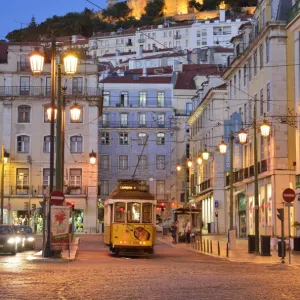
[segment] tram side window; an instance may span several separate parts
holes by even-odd
[[[142,213],[143,223],[152,223],[152,204],[146,203],[144,205],[143,203],[142,209],[143,215]]]
[[[120,222],[124,223],[125,221],[125,216],[126,204],[121,202],[116,202],[115,205],[115,215],[114,222]]]
[[[127,222],[130,223],[138,223],[140,222],[141,208],[141,204],[139,203],[128,203],[127,206],[128,209],[127,214]]]

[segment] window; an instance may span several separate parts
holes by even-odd
[[[247,123],[247,104],[244,104],[244,122]]]
[[[165,134],[163,133],[157,133],[156,141],[157,145],[165,145]]]
[[[139,126],[146,126],[146,113],[140,113],[138,114],[139,118]]]
[[[234,90],[234,95],[236,95],[236,75],[234,75],[234,88],[233,86]]]
[[[241,89],[241,70],[239,70],[238,73],[238,85],[240,91]]]
[[[197,30],[197,37],[200,37],[201,35],[200,30]]]
[[[138,169],[143,170],[148,168],[147,159],[147,155],[138,155]]]
[[[124,107],[128,106],[128,92],[121,92],[121,96],[120,101],[121,106],[125,106]]]
[[[46,77],[46,96],[50,96],[51,94],[51,77]]]
[[[122,170],[127,170],[128,168],[128,155],[119,155],[119,169]]]
[[[103,94],[103,106],[109,106],[110,104],[110,92],[105,91]]]
[[[102,137],[100,137],[101,141],[101,145],[109,145],[110,143],[110,133],[108,132],[101,132],[100,136]]]
[[[248,119],[249,122],[251,122],[252,116],[252,99],[250,99],[249,104]],[[255,100],[257,97],[257,95],[255,95]]]
[[[202,36],[207,36],[207,29],[202,29]]]
[[[254,70],[254,77],[257,73],[257,50],[255,50],[254,55],[254,62],[253,60],[254,66],[253,65]]]
[[[197,46],[201,46],[201,40],[197,40]]]
[[[164,113],[160,113],[158,114],[157,115],[157,123],[159,127],[160,125],[162,128],[165,124],[165,115]]]
[[[260,69],[264,68],[263,67],[263,44],[261,44],[259,49],[260,53]]]
[[[144,145],[146,142],[147,138],[147,134],[145,133],[138,133],[138,145]]]
[[[232,80],[230,80],[229,91],[229,95],[231,101],[232,98]]]
[[[152,223],[152,204],[150,203],[143,203],[142,206],[142,222],[145,223]]]
[[[27,105],[22,105],[18,107],[18,123],[29,123],[30,121],[30,117],[31,107]]]
[[[247,64],[245,64],[243,68],[244,70],[244,86],[248,85],[247,84]]]
[[[164,31],[164,36],[166,39],[167,35],[167,31]]]
[[[186,114],[189,115],[192,113],[193,109],[192,103],[186,103]]]
[[[16,173],[16,184],[18,189],[23,189],[25,187],[29,187],[29,169],[27,168],[17,168]]]
[[[262,25],[263,27],[266,23],[266,11],[265,7],[262,11]]]
[[[109,155],[100,155],[100,169],[103,170],[109,170]]]
[[[45,153],[50,153],[51,137],[49,134],[48,136],[44,136],[43,151]],[[56,149],[56,137],[54,137],[54,152]]]
[[[266,63],[269,63],[270,59],[270,42],[268,38],[266,40]]]
[[[119,135],[119,144],[122,145],[128,145],[128,133],[126,132],[120,132]]]
[[[147,97],[146,92],[140,92],[139,95],[139,105],[142,106],[146,106]]]
[[[203,46],[207,45],[207,39],[206,38],[202,38],[202,44]]]
[[[252,58],[251,56],[248,60],[248,64],[249,74],[249,83],[252,79]]]
[[[190,155],[190,145],[188,142],[186,145],[186,157],[189,157]],[[202,148],[202,147],[201,146],[201,148]]]
[[[30,91],[30,77],[28,76],[21,76],[20,79],[20,95],[29,95]]]
[[[157,180],[156,183],[156,194],[159,195],[164,195],[165,193],[165,181],[163,180]]]
[[[127,127],[128,125],[128,114],[126,113],[121,113],[120,115],[121,123],[121,127]]]
[[[80,169],[70,169],[70,186],[75,187],[81,188],[82,184],[82,170]]]
[[[270,87],[270,83],[268,83],[267,86],[267,111],[269,112],[271,108],[271,102]]]
[[[30,139],[30,137],[26,135],[22,135],[17,137],[17,152],[20,153],[29,153]]]
[[[163,92],[158,92],[157,97],[157,106],[159,107],[163,107],[165,104],[165,93]]]
[[[141,208],[141,204],[139,203],[128,203],[127,206],[127,222],[130,223],[140,223]],[[139,233],[137,228],[134,232],[135,237],[139,238],[138,237]]]
[[[109,194],[109,181],[107,180],[100,180],[100,196],[103,197],[108,196]]]
[[[263,89],[261,89],[260,92],[260,115],[263,116],[264,112],[264,106],[263,93]]]
[[[81,136],[72,136],[70,139],[70,152],[73,153],[82,153],[83,151],[83,137]]]
[[[83,78],[81,77],[73,77],[72,80],[72,95],[82,95],[83,93]]]
[[[102,123],[103,127],[108,127],[109,125],[109,114],[107,113],[103,113],[102,118]]]
[[[71,115],[71,111],[70,114],[70,123],[83,123],[83,107],[82,107],[78,105],[77,105],[79,109],[80,107],[80,117],[78,121],[74,120],[72,120]]]
[[[43,186],[47,186],[46,187],[50,185],[50,170],[49,168],[45,168],[44,170],[43,168]],[[55,172],[54,173],[55,175]],[[55,180],[54,181],[55,183]]]
[[[156,158],[156,169],[159,170],[164,170],[165,168],[165,155],[157,155]]]
[[[116,201],[115,206],[114,222],[118,222],[123,223],[125,222],[126,204],[126,203],[121,202],[117,202]]]

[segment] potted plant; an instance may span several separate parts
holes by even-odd
[[[298,236],[298,231],[300,228],[300,223],[297,221],[295,221],[292,226],[293,228],[294,226],[296,230],[296,234],[293,239],[294,241],[294,251],[300,251],[300,236]]]

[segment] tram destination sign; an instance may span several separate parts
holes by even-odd
[[[135,191],[148,191],[148,187],[147,185],[133,184],[120,184],[119,187],[120,190]]]

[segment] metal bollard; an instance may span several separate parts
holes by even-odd
[[[203,250],[203,239],[201,239],[200,244],[200,249],[202,253]]]
[[[220,242],[218,240],[218,256],[220,256]]]
[[[227,241],[226,252],[226,257],[229,257],[229,245]]]
[[[212,246],[212,240],[210,240],[210,253],[212,254],[213,253]]]
[[[203,247],[203,252],[206,252],[206,242],[204,238]]]
[[[207,253],[209,253],[209,240],[207,240]]]

